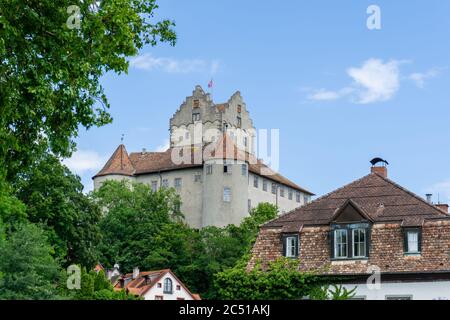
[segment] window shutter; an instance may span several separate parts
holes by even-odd
[[[287,238],[288,237],[284,236],[282,238],[282,250],[283,250],[282,252],[284,257],[288,256],[287,255],[287,251],[286,253],[287,247],[287,243],[286,245]]]
[[[422,231],[420,228],[418,231],[418,250],[420,254],[422,251]]]
[[[330,230],[328,235],[329,239],[330,249],[330,258],[333,259],[334,257],[334,231],[332,230]]]
[[[408,241],[407,237],[408,239],[407,234],[408,234],[407,230],[403,230],[403,236],[404,244],[403,242],[404,252],[407,253],[408,251]]]
[[[295,239],[296,239],[296,247],[295,245],[296,252],[296,256],[297,258],[300,254],[299,249],[299,235],[297,235]]]
[[[367,228],[366,231],[366,257],[368,257],[370,256],[371,244],[371,228]]]

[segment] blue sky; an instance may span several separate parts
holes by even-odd
[[[91,176],[95,174],[120,143],[121,133],[125,134],[125,144],[128,151],[155,150],[165,145],[168,138],[169,119],[198,83],[206,89],[210,77],[215,78],[213,97],[216,102],[224,102],[237,90],[241,91],[257,129],[280,129],[280,172],[302,186],[320,195],[369,173],[369,160],[378,155],[390,161],[389,177],[420,195],[431,191],[443,201],[450,201],[450,40],[450,1],[435,0],[427,1],[365,1],[361,0],[333,1],[282,1],[278,2],[223,0],[199,1],[162,0],[156,17],[175,19],[178,38],[177,46],[162,45],[144,48],[131,66],[128,75],[106,75],[103,84],[110,101],[114,124],[81,132],[77,139],[78,151],[68,163],[73,170],[81,175],[87,191],[92,189]],[[368,30],[366,8],[373,3],[381,8],[381,30]]]

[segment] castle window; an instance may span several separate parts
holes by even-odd
[[[196,174],[195,176],[194,174],[194,182],[201,182],[201,175],[200,174]]]
[[[299,239],[298,235],[284,235],[283,238],[283,255],[288,258],[294,258],[298,257],[299,247],[298,242],[299,244]]]
[[[276,183],[272,183],[271,186],[271,190],[272,194],[277,194],[277,187]]]
[[[223,168],[223,172],[229,174],[233,173],[232,172],[232,166],[229,164],[224,164]]]
[[[168,188],[169,186],[169,180],[167,179],[163,179],[162,181],[162,185],[164,188]]]
[[[301,202],[301,195],[298,191],[296,194],[296,202],[299,203]]]
[[[223,201],[226,202],[231,202],[231,188],[227,187],[224,187],[223,190]]]
[[[180,178],[175,178],[174,183],[175,189],[179,191],[181,189],[182,185],[182,179]]]
[[[193,122],[199,121],[201,120],[200,113],[194,113],[193,112],[192,117]]]
[[[420,254],[421,250],[421,230],[418,228],[409,228],[411,229],[406,229],[404,233],[404,248],[405,254]]]
[[[280,187],[280,196],[283,197],[285,196],[285,188],[284,187]]]
[[[185,135],[185,139],[189,139],[190,135],[189,132],[186,132]]]
[[[263,191],[267,191],[268,189],[268,184],[267,180],[263,179]]]
[[[238,105],[237,108],[237,112],[240,113],[241,113],[242,109],[241,105]]]
[[[291,200],[293,199],[293,191],[289,189],[288,194],[288,199]]]
[[[237,120],[237,127],[240,128],[241,128],[242,124],[241,116],[240,118],[238,115]]]
[[[241,168],[241,172],[243,176],[246,176],[247,174],[247,164],[242,164]]]
[[[172,280],[170,278],[166,278],[165,280],[164,278],[164,284],[163,293],[172,294],[173,292],[173,287]]]
[[[255,175],[253,180],[253,184],[255,188],[258,188],[259,186],[259,177]]]
[[[153,192],[156,192],[158,187],[158,182],[156,181],[152,181],[151,183],[151,187]]]
[[[197,99],[193,101],[193,108],[199,108],[199,100]]]
[[[213,170],[213,166],[209,164],[210,165],[206,165],[206,173],[207,175],[211,175]]]

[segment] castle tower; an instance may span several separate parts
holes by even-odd
[[[203,167],[203,175],[204,179],[202,197],[202,226],[216,226],[223,227],[229,224],[239,225],[244,217],[248,216],[248,184],[249,178],[247,157],[245,153],[237,149],[232,139],[225,133],[214,147],[214,152],[211,156],[206,158]]]
[[[245,150],[250,153],[254,153],[254,148],[256,132],[245,103],[242,98],[239,91],[233,94],[229,100],[225,103],[215,104],[212,100],[209,93],[205,93],[201,86],[196,86],[192,96],[187,97],[183,103],[170,120],[170,143],[171,147],[189,145],[193,144],[197,145],[217,142],[224,133],[228,133],[238,147]]]

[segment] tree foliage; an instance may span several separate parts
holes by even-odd
[[[17,197],[26,205],[26,212],[29,221],[43,225],[50,243],[55,250],[55,255],[65,266],[74,263],[93,268],[98,259],[96,246],[100,240],[100,230],[98,224],[101,217],[100,207],[83,194],[83,186],[79,177],[75,175],[55,157],[51,155],[45,155],[28,170],[18,178],[14,185]]]
[[[14,232],[0,232],[0,274],[2,275],[0,279],[0,299],[31,299],[35,300],[48,299],[55,299],[59,298],[57,288],[60,274],[60,270],[58,265],[52,257],[53,249],[48,243],[45,235],[42,229],[33,224],[28,223],[24,223],[16,226]]]
[[[261,264],[258,264],[252,269],[248,271],[245,263],[240,263],[234,267],[216,274],[214,284],[217,290],[218,298],[226,300],[292,300],[305,299],[328,300],[328,299],[341,300],[351,298],[354,291],[349,291],[341,286],[331,285],[334,290],[330,289],[331,277],[324,277],[313,271],[299,271],[299,261],[286,258],[279,258],[263,268]]]
[[[111,118],[107,111],[109,105],[100,82],[100,77],[107,72],[122,73],[128,70],[127,58],[136,54],[146,44],[155,45],[160,41],[175,44],[176,36],[172,28],[175,24],[168,20],[154,21],[154,13],[158,6],[154,0],[69,0],[42,0],[38,1],[2,0],[0,4],[0,139],[0,164],[9,180],[32,162],[34,157],[50,150],[56,155],[69,156],[74,147],[73,137],[77,136],[79,126],[87,128],[104,125],[110,122]],[[73,23],[79,15],[80,19],[79,28]]]

